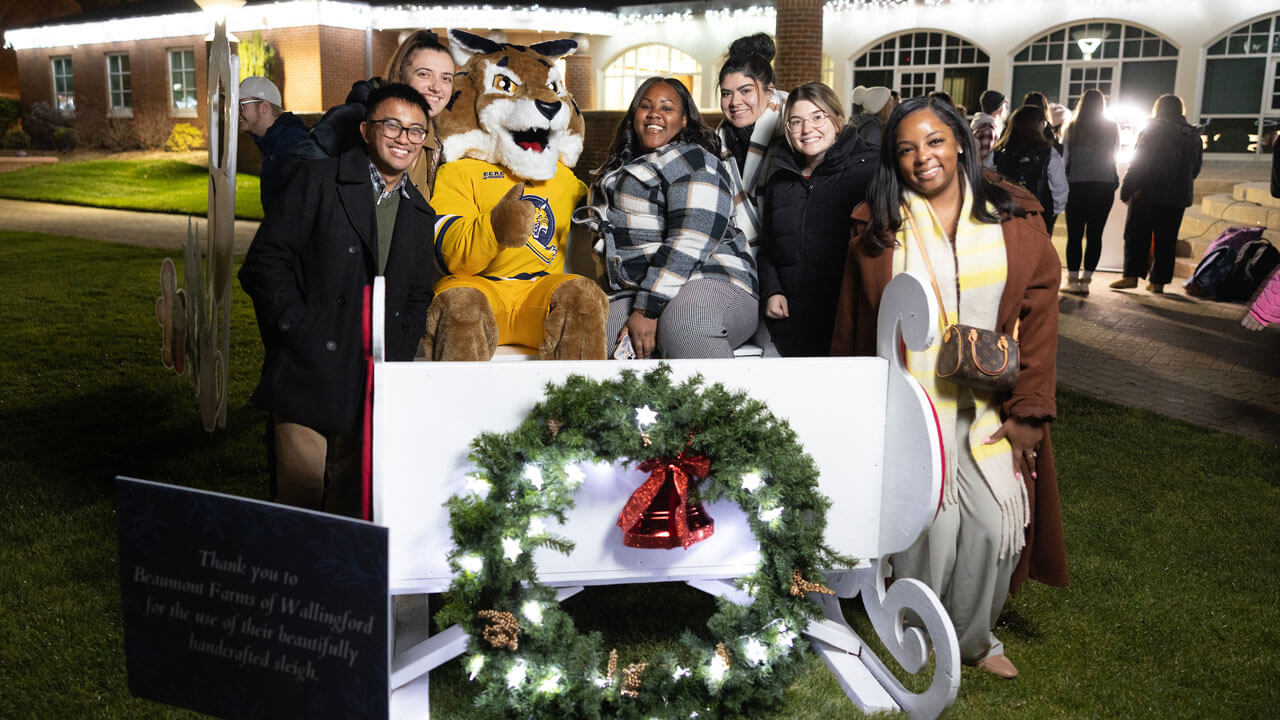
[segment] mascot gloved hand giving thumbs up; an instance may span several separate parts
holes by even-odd
[[[500,43],[454,29],[451,33],[451,51],[461,69],[455,76],[455,95],[437,120],[446,162],[439,170],[431,203],[438,215],[434,236],[437,258],[447,276],[438,281],[423,342],[428,360],[487,360],[501,343],[536,347],[542,359],[605,359],[608,300],[594,280],[565,273],[565,243],[572,213],[587,191],[571,170],[583,147],[584,121],[554,62],[577,48],[573,40],[542,41],[529,47]]]

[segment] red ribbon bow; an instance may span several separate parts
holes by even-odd
[[[637,469],[651,473],[643,484],[633,492],[617,521],[617,525],[625,532],[629,532],[641,519],[655,497],[663,486],[668,474],[674,483],[679,500],[678,505],[675,509],[676,535],[685,549],[695,541],[689,534],[687,519],[687,498],[690,479],[697,480],[708,476],[711,461],[706,457],[690,455],[683,451],[676,458],[650,458],[639,465]]]

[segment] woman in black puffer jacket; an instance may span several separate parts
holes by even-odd
[[[771,149],[773,170],[762,197],[763,229],[758,257],[761,296],[767,325],[778,350],[783,356],[822,356],[828,354],[850,233],[851,211],[863,200],[867,186],[879,163],[879,149],[863,141],[854,128],[848,128],[838,98],[827,85],[811,81],[790,92],[783,113],[787,147],[779,143]]]

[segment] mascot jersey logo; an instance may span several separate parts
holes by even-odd
[[[533,228],[531,235],[526,247],[536,255],[544,262],[549,265],[553,262],[558,252],[557,247],[554,242],[554,236],[556,228],[555,217],[550,205],[545,198],[535,195],[523,194],[521,200],[532,204],[536,210]]]
[[[460,69],[455,75],[455,94],[436,120],[445,160],[438,173],[431,202],[438,215],[435,235],[437,259],[447,275],[437,283],[435,299],[430,307],[423,342],[426,357],[433,360],[484,360],[492,356],[499,343],[536,347],[540,357],[551,359],[604,359],[608,301],[594,280],[564,273],[568,223],[556,223],[556,218],[568,219],[587,191],[571,170],[583,148],[584,120],[554,63],[577,48],[573,40],[554,40],[527,47],[502,43],[456,30],[450,32],[450,48]]]

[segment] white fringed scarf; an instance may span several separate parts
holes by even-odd
[[[893,274],[909,270],[928,277],[930,265],[920,251],[920,243],[925,243],[948,321],[992,329],[997,327],[999,305],[1007,277],[1007,259],[1001,225],[977,222],[971,218],[972,194],[966,186],[958,223],[954,248],[926,199],[908,189],[902,209],[903,223],[897,235],[899,247],[893,258]],[[935,375],[942,332],[938,333],[933,345],[921,352],[907,351],[907,368],[933,400],[943,434],[945,466],[943,503],[950,505],[959,501],[956,485],[957,452],[961,442],[966,442],[1002,512],[1001,557],[1020,552],[1025,543],[1025,529],[1029,521],[1029,503],[1024,483],[1014,476],[1011,445],[1006,438],[989,445],[982,443],[1001,426],[997,394],[959,386]],[[975,417],[966,438],[958,438],[957,410],[973,406]]]

